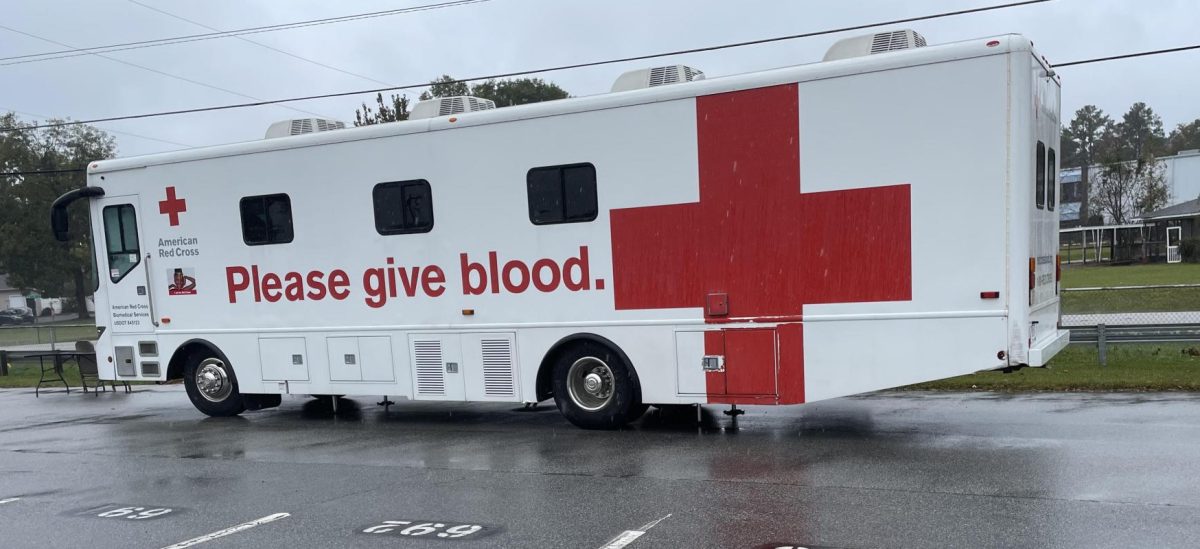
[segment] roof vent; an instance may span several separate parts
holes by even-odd
[[[495,109],[495,103],[491,100],[470,96],[456,96],[436,98],[418,102],[410,112],[409,119],[423,119],[469,112]]]
[[[345,128],[344,122],[334,120],[317,118],[306,118],[281,121],[271,124],[266,133],[265,138],[272,138],[283,137],[302,134],[335,130]]]
[[[623,74],[615,81],[611,91],[616,92],[633,90],[704,79],[704,73],[691,67],[683,65],[674,65],[629,71]]]
[[[850,58],[927,46],[926,41],[923,36],[912,30],[899,30],[853,37],[843,39],[835,43],[826,53],[823,60],[828,61]]]

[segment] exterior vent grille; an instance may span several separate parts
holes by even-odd
[[[282,137],[335,130],[344,129],[346,124],[342,121],[315,118],[286,120],[272,124],[267,131],[265,137],[270,138]]]
[[[830,47],[823,60],[829,61],[853,58],[875,54],[884,53],[926,46],[927,42],[923,36],[912,30],[899,30],[851,37],[840,40]]]
[[[446,98],[442,100],[439,106],[439,111],[438,115],[442,116],[464,112],[464,101],[462,97],[455,97],[451,98]]]
[[[630,71],[621,75],[614,83],[611,91],[616,92],[647,88],[705,79],[703,72],[684,65],[671,65]]]
[[[445,395],[445,380],[443,371],[442,344],[440,340],[416,340],[412,342],[413,348],[414,360],[416,367],[416,393],[422,395]]]
[[[896,31],[888,33],[879,33],[874,35],[870,53],[873,54],[905,49],[909,47],[905,31]]]
[[[487,99],[470,96],[455,96],[430,99],[417,103],[410,113],[409,120],[421,119],[452,115],[469,112],[496,109],[494,102]]]
[[[508,397],[515,396],[512,342],[508,339],[483,339],[481,343],[484,391],[485,395],[489,397]]]

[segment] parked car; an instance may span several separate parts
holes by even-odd
[[[0,325],[7,325],[30,324],[34,324],[34,316],[31,310],[27,308],[9,308],[11,309],[0,310]]]

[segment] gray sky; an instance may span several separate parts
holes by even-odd
[[[105,54],[151,71],[93,55],[0,67],[0,110],[17,110],[26,118],[49,116],[83,119],[240,102],[345,91],[426,81],[443,73],[464,77],[734,42],[994,4],[1005,0],[738,0],[494,0],[480,4],[246,36],[252,40],[368,78],[327,69],[232,37]],[[1195,0],[1057,0],[1051,3],[909,24],[934,44],[1013,32],[1027,35],[1052,63],[1196,43],[1200,4]],[[1134,101],[1146,101],[1163,119],[1167,128],[1199,118],[1200,51],[1062,69],[1064,118],[1091,102],[1117,119]],[[77,48],[212,31],[123,0],[2,0],[3,25]],[[170,141],[174,144],[116,133],[120,156],[258,139],[272,121],[309,116],[279,105],[101,124],[101,128]],[[612,65],[539,75],[556,82],[575,95],[605,93],[620,72],[644,66],[685,63],[717,76],[818,61],[831,43],[847,35],[832,35],[621,65]],[[136,0],[150,6],[222,30],[283,23],[428,4],[438,0]],[[375,103],[372,95],[289,103],[293,107],[350,122],[361,102]],[[0,29],[0,58],[63,49],[60,45]]]

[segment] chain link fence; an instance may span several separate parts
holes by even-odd
[[[1108,325],[1141,325],[1200,324],[1200,284],[1177,284],[1171,285],[1130,286],[1083,288],[1068,288],[1061,291],[1062,323],[1064,327]]]
[[[27,347],[51,348],[56,349],[74,349],[74,342],[82,340],[93,341],[98,338],[95,324],[84,324],[74,323],[72,324],[34,325],[22,326],[0,326],[0,349],[15,351]]]

